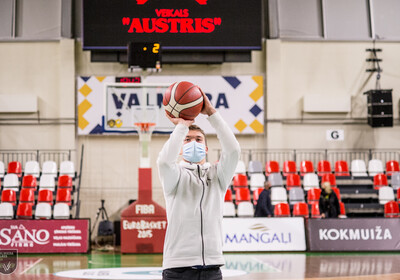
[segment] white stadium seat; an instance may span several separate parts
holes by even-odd
[[[53,214],[54,219],[69,219],[70,217],[70,209],[68,205],[69,204],[63,203],[57,203],[54,205]]]
[[[289,191],[289,204],[292,205],[296,204],[298,202],[305,202],[305,196],[304,191],[302,188],[298,188],[299,187],[295,188],[291,188]]]
[[[57,165],[56,162],[52,161],[46,161],[43,163],[42,170],[42,175],[51,175],[55,177],[57,177],[57,173],[58,173],[57,169]]]
[[[262,162],[256,161],[250,161],[248,167],[248,173],[262,173],[263,171],[263,167],[261,163]]]
[[[253,217],[254,215],[254,207],[252,203],[247,201],[243,201],[238,204],[237,213],[238,217]]]
[[[5,171],[4,164],[1,160],[0,163],[0,178],[3,178],[5,174]]]
[[[62,161],[60,165],[60,175],[68,175],[72,177],[73,179],[75,176],[75,169],[74,162],[70,161]]]
[[[4,177],[3,185],[4,189],[11,189],[18,193],[19,190],[19,182],[18,175],[16,174],[6,174]]]
[[[268,182],[270,183],[271,187],[283,186],[283,179],[281,174],[279,173],[270,173],[268,177]]]
[[[245,163],[241,160],[239,160],[237,166],[235,170],[235,174],[246,174],[246,168]]]
[[[264,174],[260,173],[255,173],[250,175],[250,186],[251,190],[254,190],[259,188],[264,187],[265,179],[265,178]]]
[[[52,216],[51,210],[51,206],[49,203],[45,203],[41,202],[43,203],[39,203],[36,205],[35,214],[35,219],[51,219],[51,214]]]
[[[40,167],[38,162],[36,161],[29,161],[25,163],[24,171],[24,175],[31,175],[37,178],[40,176]]]
[[[368,170],[369,176],[373,177],[374,176],[379,173],[384,173],[384,169],[382,161],[378,159],[373,159],[368,162]]]
[[[225,201],[224,203],[223,216],[226,217],[235,217],[236,215],[236,211],[234,203],[232,202]]]
[[[0,219],[13,219],[14,214],[13,205],[10,203],[4,202],[0,204]]]
[[[53,175],[49,174],[45,174],[40,177],[39,186],[39,190],[44,189],[48,189],[52,191],[55,191],[55,179]]]
[[[274,205],[278,204],[279,203],[286,203],[288,202],[287,193],[286,189],[283,187],[274,187],[270,189],[271,195],[271,204]]]
[[[392,188],[396,190],[400,188],[400,172],[393,172],[391,176],[391,184]]]
[[[384,205],[385,204],[390,201],[394,201],[395,200],[395,196],[394,193],[393,188],[386,186],[379,188],[379,203]]]
[[[368,176],[366,166],[364,161],[362,160],[356,159],[351,161],[351,175],[354,177],[366,177]]]
[[[320,188],[319,185],[319,179],[317,174],[313,173],[308,173],[304,175],[303,180],[303,185],[304,191],[308,191],[309,189],[316,188]]]

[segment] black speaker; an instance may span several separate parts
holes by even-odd
[[[364,93],[367,97],[368,107],[368,124],[372,127],[393,127],[393,116],[392,93],[392,89],[387,90],[371,90]]]
[[[368,118],[368,124],[372,127],[393,127],[393,118],[392,116],[388,117],[370,116]]]
[[[373,104],[368,104],[368,115],[374,115],[387,116],[391,116],[393,113],[393,109],[392,104],[377,105]]]

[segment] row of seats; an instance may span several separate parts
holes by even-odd
[[[282,173],[285,177],[289,174],[298,173],[298,170],[301,176],[303,176],[308,173],[317,173],[320,177],[324,174],[334,172],[336,176],[371,177],[379,173],[384,173],[390,176],[394,172],[400,172],[399,162],[395,160],[386,161],[386,168],[384,168],[382,161],[378,159],[373,159],[368,162],[368,169],[364,160],[356,159],[351,161],[351,168],[349,169],[347,162],[342,160],[336,161],[333,170],[329,161],[323,160],[319,161],[317,165],[317,169],[315,170],[313,162],[308,160],[301,161],[298,169],[297,168],[296,162],[288,160],[283,163],[282,171],[277,161],[267,161],[264,167],[260,161],[250,161],[247,169],[244,162],[240,160],[236,168],[235,173],[239,174],[254,173],[265,173],[267,176],[272,173]]]
[[[43,162],[41,169],[38,161],[27,161],[25,164],[24,169],[22,169],[22,165],[20,161],[15,161],[9,162],[7,168],[7,172],[5,172],[5,168],[4,163],[0,160],[0,178],[2,178],[7,174],[16,174],[19,178],[23,175],[32,175],[38,178],[39,176],[44,174],[51,175],[55,177],[59,175],[68,175],[74,178],[76,173],[75,170],[75,164],[71,161],[62,161],[60,164],[60,169],[58,170],[57,162],[51,161],[47,161]]]
[[[2,190],[11,189],[18,192],[22,189],[28,188],[36,191],[38,186],[39,186],[39,190],[44,189],[48,189],[54,192],[56,190],[56,186],[59,188],[64,188],[73,189],[73,178],[69,175],[60,175],[57,179],[57,185],[56,183],[56,179],[53,175],[45,174],[40,176],[38,185],[37,177],[31,175],[27,175],[23,176],[21,182],[17,175],[12,173],[10,174],[6,174],[3,179]]]
[[[18,205],[16,213],[14,213],[14,206],[10,203],[5,202],[0,204],[0,219],[33,219],[31,218],[40,219],[70,219],[70,206],[66,203],[56,203],[53,208],[49,203],[38,203],[34,209],[32,203],[21,203]]]
[[[271,202],[274,205],[281,202],[289,202],[290,206],[298,202],[305,202],[312,203],[318,201],[322,190],[318,187],[305,190],[299,187],[293,188],[288,189],[281,186],[270,188]],[[236,205],[243,201],[253,201],[253,204],[256,205],[260,193],[262,192],[263,188],[259,188],[255,189],[251,192],[249,188],[237,187],[233,188],[235,196],[233,200],[233,194],[231,189],[229,188],[226,193],[225,197],[225,201],[235,201]],[[378,195],[379,203],[383,205],[389,201],[395,201],[395,193],[392,187],[384,186],[378,189]],[[331,188],[335,193],[339,201],[341,201],[341,195],[339,187],[332,186]],[[397,200],[400,201],[400,189],[397,189]]]
[[[321,218],[321,214],[319,209],[319,205],[318,201],[313,201],[309,200],[309,203],[303,202],[297,202],[293,204],[292,208],[293,210],[291,212],[291,205],[286,202],[279,202],[274,205],[274,217],[302,217]],[[236,205],[231,201],[224,201],[224,217],[254,217],[254,207],[252,203],[248,201],[243,201]],[[384,218],[400,218],[399,207],[398,202],[392,200],[384,203]],[[344,203],[340,201],[340,213],[339,218],[346,218],[346,212]]]
[[[308,204],[304,202],[298,202],[293,205],[292,210],[289,204],[284,202],[274,204],[274,217],[288,217],[321,218],[321,214],[319,208],[319,203]],[[238,204],[236,209],[235,205],[231,202],[224,202],[224,217],[254,217],[254,209],[253,205],[249,202],[242,202]],[[342,201],[340,204],[341,206],[339,218],[346,218],[345,207]]]
[[[330,182],[331,186],[337,186],[335,174],[331,173],[322,174],[321,178],[315,173],[306,173],[302,179],[299,174],[287,174],[285,183],[281,173],[271,173],[268,177],[271,187],[280,186],[284,186],[288,189],[295,187],[302,187],[306,190],[313,188],[319,188],[320,180],[322,185],[325,182]],[[263,186],[266,180],[266,176],[262,173],[254,173],[250,175],[250,180],[248,180],[248,176],[245,174],[235,174],[232,181],[232,187],[249,187],[253,190]],[[382,173],[378,173],[373,178],[373,185],[376,190],[383,186],[389,186],[387,175]],[[395,190],[400,189],[400,172],[396,172],[392,174],[391,179],[390,186]]]
[[[21,203],[28,203],[33,205],[41,203],[47,203],[53,206],[54,198],[53,191],[46,189],[40,189],[36,198],[34,189],[30,189],[22,189],[19,193],[19,197],[18,201],[16,191],[10,189],[6,189],[2,191],[1,196],[1,203],[9,203],[15,206]],[[59,188],[56,193],[55,204],[60,202],[68,204],[69,206],[73,203],[72,198],[72,193],[70,189],[66,188]]]

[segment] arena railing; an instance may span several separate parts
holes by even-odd
[[[83,154],[84,150],[84,146],[82,144],[79,166],[78,170],[76,150],[68,149],[49,149],[35,150],[13,149],[0,149],[0,159],[4,164],[5,171],[7,171],[7,167],[9,162],[15,161],[19,161],[24,168],[26,162],[31,161],[38,161],[41,167],[45,161],[53,161],[57,163],[58,169],[62,161],[70,161],[74,162],[76,173],[75,182],[76,192],[75,190],[76,198],[76,203],[74,203],[73,208],[75,208],[75,215],[72,215],[76,218],[79,218],[80,208],[80,188],[82,172]]]
[[[24,168],[26,162],[31,161],[38,161],[41,167],[45,161],[52,161],[56,162],[59,168],[61,162],[66,160],[76,162],[75,154],[75,150],[15,150],[6,150],[0,149],[0,159],[4,164],[5,168],[7,168],[9,162],[15,161],[19,161]]]
[[[241,154],[241,160],[244,161],[247,166],[250,161],[259,161],[264,164],[268,161],[274,160],[278,162],[281,167],[285,161],[290,160],[295,161],[298,167],[300,165],[301,161],[306,160],[312,161],[316,170],[319,161],[326,160],[330,162],[333,170],[335,162],[339,160],[347,161],[350,169],[351,160],[359,159],[364,160],[367,166],[370,159],[377,159],[381,160],[383,164],[390,160],[396,160],[400,162],[400,149],[336,149],[338,150],[318,149],[313,150],[311,149],[242,149]],[[218,157],[221,155],[221,149],[217,149]]]

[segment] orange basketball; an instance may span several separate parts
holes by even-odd
[[[163,97],[163,103],[165,110],[170,117],[175,118],[182,118],[188,120],[193,120],[201,111],[203,107],[203,96],[199,88],[195,85],[189,82],[185,81],[176,82],[169,86],[165,93]]]

